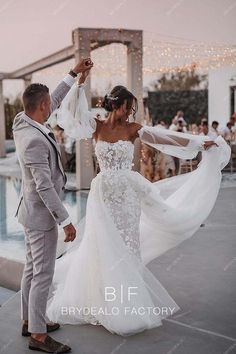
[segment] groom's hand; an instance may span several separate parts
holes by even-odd
[[[85,72],[85,71],[89,70],[93,67],[93,63],[91,59],[92,58],[87,58],[80,60],[80,62],[74,67],[73,72],[77,73],[76,74]]]
[[[74,240],[76,236],[76,230],[74,226],[73,226],[71,222],[70,224],[65,226],[63,229],[64,229],[65,237],[64,242],[70,242],[74,241]]]

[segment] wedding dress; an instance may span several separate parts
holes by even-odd
[[[221,169],[228,163],[230,156],[230,148],[220,136],[216,140],[218,147],[212,147],[207,151],[203,151],[202,143],[208,138],[184,133],[178,133],[154,127],[142,127],[139,131],[140,140],[165,153],[185,159],[192,159],[201,149],[203,158],[195,171],[152,183],[147,180],[137,172],[132,171],[134,146],[130,141],[120,140],[113,143],[102,141],[97,142],[95,149],[101,172],[93,179],[87,203],[86,217],[79,225],[80,242],[71,246],[65,254],[57,260],[53,282],[54,291],[52,298],[48,301],[47,315],[50,320],[66,324],[101,324],[110,332],[125,336],[161,325],[163,320],[179,310],[178,306],[161,284],[147,268],[149,262],[193,235],[212,210],[220,187],[221,177]],[[69,136],[79,139],[91,137],[96,128],[96,122],[89,111],[83,87],[74,87],[65,99],[58,116],[58,122]]]

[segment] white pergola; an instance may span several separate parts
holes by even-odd
[[[139,111],[137,115],[137,121],[141,121],[143,114],[142,87],[143,85],[142,65],[143,59],[143,34],[141,30],[109,29],[76,28],[72,33],[72,45],[22,68],[10,73],[0,73],[0,157],[5,157],[6,153],[5,148],[5,121],[4,110],[3,79],[23,79],[26,87],[31,83],[32,74],[38,71],[52,66],[70,59],[74,57],[76,62],[82,58],[91,56],[91,51],[103,46],[113,43],[123,43],[127,48],[127,86],[134,94],[138,98],[139,106]],[[92,142],[89,138],[87,141],[83,141],[77,142],[76,151],[76,166],[77,185],[78,189],[89,189],[91,181],[94,176],[94,170],[92,158]],[[86,94],[91,107],[90,77],[86,86]],[[136,160],[136,165],[139,163]]]

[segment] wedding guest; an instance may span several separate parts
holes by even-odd
[[[236,124],[236,112],[234,112],[231,117],[230,120],[230,121],[234,127]]]
[[[186,124],[184,123],[186,123],[182,117],[180,117],[177,122],[176,131],[181,132],[187,132]]]
[[[231,141],[233,137],[232,126],[232,122],[230,121],[226,124],[227,125],[219,130],[221,136],[227,141]]]
[[[208,119],[205,117],[204,116],[201,120],[201,126],[204,122],[208,122]]]
[[[155,126],[159,128],[163,128],[166,129],[167,128],[166,123],[162,120],[158,120],[157,124]]]
[[[177,126],[178,122],[176,118],[173,118],[172,121],[172,123],[169,127],[169,129],[173,131],[177,131]]]
[[[232,125],[231,130],[233,134],[236,134],[236,112],[234,112],[230,118],[230,121]]]
[[[219,134],[218,129],[219,123],[217,121],[213,121],[211,127],[209,128],[208,135],[212,140],[215,140],[218,136]]]
[[[63,130],[60,126],[56,125],[53,130],[54,130],[54,133],[57,143],[62,145],[65,142],[64,129]]]
[[[191,134],[198,135],[199,133],[199,128],[197,124],[195,123],[194,123],[190,125],[190,129],[189,130],[193,133]]]
[[[207,137],[209,129],[208,128],[208,122],[206,120],[202,120],[202,123],[200,127],[200,134],[198,135],[206,135]]]
[[[176,116],[174,118],[176,121],[177,122],[179,118],[183,118],[184,114],[183,111],[179,110],[178,112],[177,110]]]
[[[178,124],[179,122],[181,126],[182,125],[186,127],[187,124],[185,120],[184,119],[184,115],[183,111],[179,110],[174,118],[173,117],[172,123],[169,128],[171,130],[176,131],[181,131],[177,129],[181,129],[179,128],[179,124]],[[187,129],[186,130],[187,132]]]

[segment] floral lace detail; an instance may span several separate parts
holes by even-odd
[[[141,211],[141,206],[139,194],[132,185],[126,173],[127,170],[131,170],[134,150],[134,145],[128,141],[119,140],[117,143],[111,143],[100,141],[97,144],[95,150],[101,170],[103,187],[103,199],[124,242],[132,254],[134,254],[140,258],[140,243],[139,239],[140,235],[139,227]]]
[[[110,143],[105,141],[98,141],[95,148],[95,152],[98,159],[99,164],[101,171],[110,170],[131,169],[133,165],[132,163],[134,151],[134,145],[130,141],[120,140],[114,143]]]

